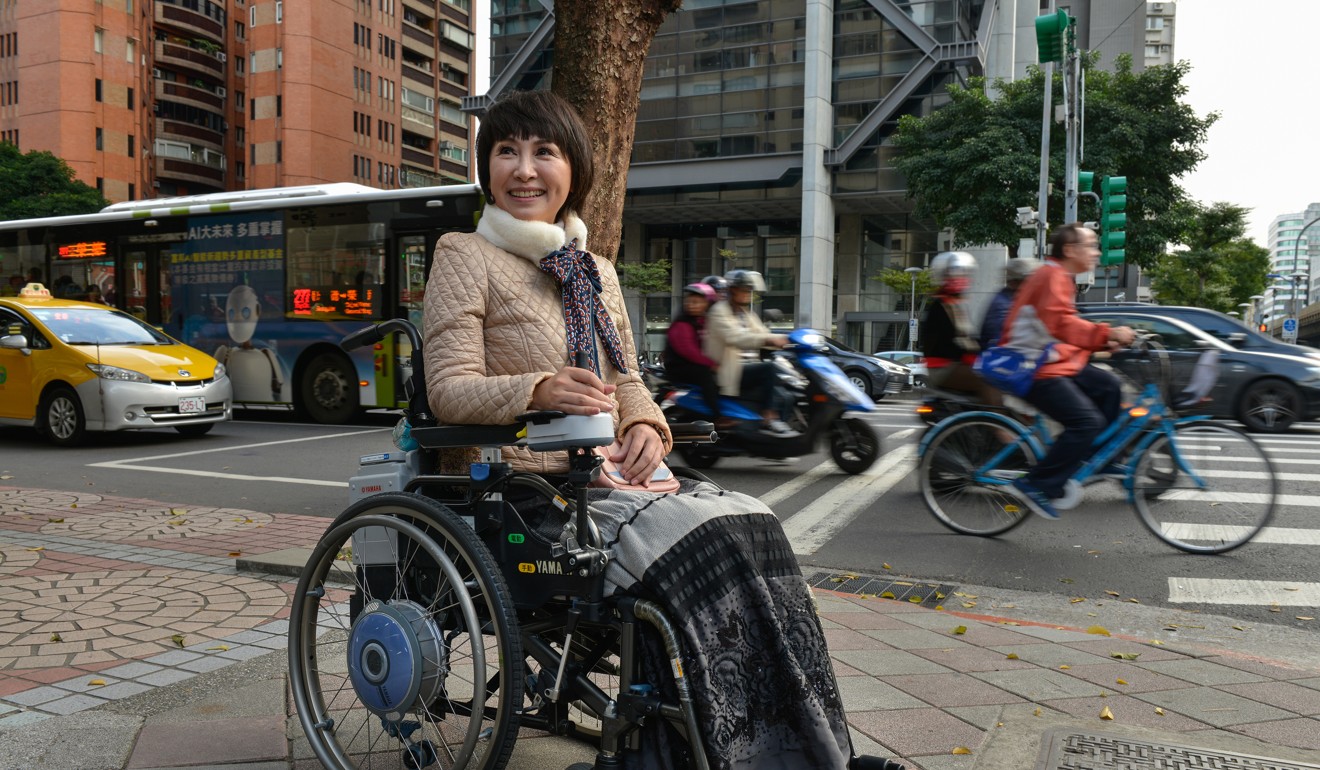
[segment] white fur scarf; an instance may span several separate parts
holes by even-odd
[[[580,218],[571,212],[567,214],[562,223],[552,224],[542,222],[521,220],[488,202],[483,211],[476,232],[497,247],[528,260],[538,265],[545,256],[564,247],[568,242],[576,238],[578,242],[577,247],[580,251],[586,251],[586,227]]]

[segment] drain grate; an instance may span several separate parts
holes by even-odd
[[[1042,758],[1036,770],[1320,770],[1320,765],[1255,756],[1226,753],[1222,751],[1169,743],[1154,743],[1108,733],[1094,732],[1079,733],[1065,728],[1056,728],[1046,732],[1043,738]]]
[[[942,604],[954,593],[955,587],[951,585],[922,582],[902,581],[887,577],[859,575],[854,573],[843,573],[818,571],[805,578],[811,587],[844,593],[888,598],[934,608]]]

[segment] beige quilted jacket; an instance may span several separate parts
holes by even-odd
[[[508,424],[530,408],[533,388],[568,363],[567,339],[559,288],[554,278],[538,268],[539,260],[575,236],[585,249],[587,231],[579,218],[569,215],[564,226],[519,220],[491,205],[486,206],[475,234],[450,233],[439,238],[426,288],[423,331],[428,402],[441,424]],[[618,373],[596,339],[604,380],[619,386],[614,394],[617,437],[638,422],[655,426],[669,449],[671,437],[663,416],[632,363],[637,361],[632,334],[615,268],[606,259],[595,257],[602,279],[602,298],[622,342],[629,373]],[[540,473],[562,473],[568,470],[567,452],[536,453],[522,448],[506,448],[503,455],[516,469]]]

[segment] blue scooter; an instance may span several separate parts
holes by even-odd
[[[686,444],[679,442],[675,449],[689,467],[701,469],[714,466],[721,457],[744,456],[778,459],[802,456],[814,452],[821,437],[828,436],[830,454],[835,463],[847,473],[858,474],[870,467],[881,453],[881,440],[872,427],[853,413],[875,411],[874,402],[853,385],[842,371],[826,357],[827,349],[820,333],[809,329],[798,329],[788,334],[789,342],[776,361],[786,369],[781,375],[781,383],[790,382],[794,398],[794,415],[784,415],[784,420],[799,432],[795,435],[781,434],[768,430],[755,406],[737,399],[721,397],[722,416],[737,421],[732,429],[720,431],[714,443]],[[712,418],[698,389],[683,384],[669,384],[658,397],[669,424],[681,424]]]

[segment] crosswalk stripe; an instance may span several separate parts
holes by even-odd
[[[814,483],[827,474],[842,472],[835,463],[828,459],[803,473],[759,496],[760,500],[771,508],[796,494]]]
[[[1269,495],[1262,493],[1241,493],[1214,491],[1207,492],[1189,489],[1164,492],[1160,496],[1161,500],[1194,500],[1199,502],[1222,503],[1262,504],[1269,502]],[[1320,507],[1320,497],[1315,495],[1279,494],[1274,497],[1275,505],[1310,507]]]
[[[1197,541],[1210,542],[1239,539],[1247,528],[1223,525],[1210,525],[1163,522],[1162,529],[1171,536],[1183,541]],[[1311,529],[1276,527],[1265,527],[1252,538],[1251,543],[1259,543],[1289,545],[1320,545],[1320,530]]]
[[[1168,582],[1170,603],[1227,604],[1257,606],[1320,606],[1320,583],[1309,582],[1215,579],[1203,578],[1169,577]]]
[[[883,455],[868,471],[842,481],[827,493],[788,518],[784,523],[783,528],[797,555],[811,555],[850,523],[878,498],[891,489],[897,482],[911,474],[908,463],[915,455],[916,447],[912,444],[905,444]]]

